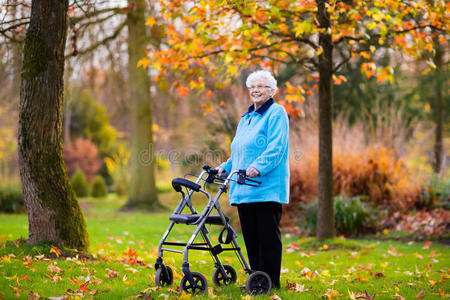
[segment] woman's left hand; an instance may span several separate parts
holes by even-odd
[[[246,171],[246,176],[251,178],[259,176],[259,171],[252,167],[249,167]]]

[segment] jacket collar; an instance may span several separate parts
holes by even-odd
[[[269,108],[274,102],[274,100],[273,98],[269,98],[265,103],[264,102],[262,106],[258,108],[255,112],[261,115],[263,115]],[[246,114],[251,113],[253,110],[254,112],[254,104],[250,105]]]

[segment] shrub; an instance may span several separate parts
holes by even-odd
[[[75,172],[71,178],[71,183],[73,188],[75,192],[78,197],[85,197],[89,195],[89,186],[84,173],[80,170],[75,171]]]
[[[114,191],[117,195],[122,196],[126,195],[128,191],[128,189],[127,182],[123,180],[116,180],[118,179],[114,180]]]
[[[101,168],[102,162],[99,156],[99,152],[97,148],[93,142],[89,140],[79,138],[69,144],[64,146],[64,158],[69,176],[72,176],[78,169],[82,171],[86,177],[90,183],[97,174]]]
[[[69,104],[71,112],[70,121],[70,133],[72,137],[82,137],[91,140],[98,148],[102,156],[106,155],[110,155],[115,152],[116,144],[117,130],[110,125],[110,116],[108,115],[106,107],[93,97],[90,91],[84,88],[79,88],[75,87],[73,97],[77,101],[70,101]],[[90,181],[89,176],[88,179]]]
[[[123,195],[127,194],[128,189],[129,175],[129,162],[130,152],[123,143],[118,144],[116,153],[109,157],[104,158],[104,161],[107,168],[108,172],[113,179],[114,183],[114,192],[118,195]]]
[[[401,159],[397,157],[394,151],[385,148],[369,147],[362,151],[346,152],[341,152],[335,151],[333,158],[333,171],[334,195],[345,195],[351,197],[353,196],[364,195],[364,201],[368,202],[375,205],[383,205],[393,208],[394,210],[403,209],[411,205],[414,201],[417,192],[417,188]],[[298,162],[292,163],[290,187],[291,189],[291,203],[294,204],[309,202],[316,197],[318,187],[317,176],[318,157],[317,152],[312,152],[307,154]]]
[[[394,209],[403,209],[409,206],[412,202],[416,192],[416,188],[402,160],[396,155],[394,151],[382,147],[380,148],[369,148],[359,153],[351,154],[345,153],[341,153],[334,156],[334,190],[335,194],[341,194],[350,196],[363,195],[367,196],[366,200],[372,204],[388,206]]]
[[[91,195],[94,197],[105,197],[107,194],[107,187],[104,178],[101,176],[96,176],[93,181],[91,191]]]
[[[437,176],[433,176],[431,180],[423,185],[422,186],[414,204],[416,209],[423,209],[430,210],[434,208],[439,207],[443,208],[447,210],[450,208],[450,179],[441,179]]]
[[[377,227],[376,217],[379,213],[362,201],[362,197],[357,196],[357,197],[346,198],[342,196],[338,196],[334,198],[335,224],[336,233],[348,236],[357,236],[364,233],[376,231]],[[302,228],[307,230],[312,233],[316,231],[317,225],[317,214],[318,208],[317,201],[306,204],[302,204],[304,217],[300,224]]]
[[[24,197],[23,198],[22,188],[20,184],[9,184],[7,185],[0,185],[0,211],[10,213],[25,212],[25,208]]]

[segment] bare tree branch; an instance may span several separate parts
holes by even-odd
[[[0,32],[1,34],[2,32],[2,34],[10,31],[18,27],[26,25],[30,22],[28,21],[20,23],[19,23],[12,25],[9,27],[5,29],[1,29]]]
[[[112,35],[111,35],[83,50],[78,51],[77,55],[82,55],[90,52],[94,50],[112,40],[116,38],[120,33],[125,26],[127,22],[123,22],[116,28]],[[72,56],[72,54],[68,54],[70,55],[66,55],[65,58],[68,58]]]
[[[209,52],[202,55],[194,56],[190,56],[184,60],[203,58],[204,57],[217,55],[218,54],[228,52],[241,52],[245,50],[243,49],[236,49],[231,51],[220,49],[218,50]],[[268,49],[274,46],[287,42],[292,41],[293,40],[283,40],[281,41],[275,42],[268,45],[246,49],[245,51],[249,52],[253,52],[259,50]]]
[[[439,28],[430,24],[425,24],[427,25],[420,25],[412,27],[408,29],[401,30],[395,31],[389,31],[386,37],[392,36],[393,35],[405,33],[419,29],[429,28],[434,29],[438,31],[444,32],[446,31],[441,28]],[[351,40],[356,41],[365,40],[368,38],[366,37],[377,39],[381,37],[381,35],[379,34],[366,34],[354,37],[348,36],[344,36],[340,38],[335,42],[334,41],[334,46],[338,45],[340,43],[345,40]]]
[[[29,21],[30,18],[28,17],[23,17],[25,18],[14,19],[7,21],[2,22],[1,21],[0,26],[4,26],[3,25],[12,23],[20,21],[25,20]]]
[[[111,8],[107,8],[91,11],[93,12],[87,12],[83,15],[74,17],[71,17],[70,20],[71,24],[75,24],[79,22],[88,18],[94,17],[100,15],[104,13],[110,12],[114,12],[116,14],[124,14],[127,12],[126,11],[125,7],[113,7]]]

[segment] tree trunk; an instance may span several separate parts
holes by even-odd
[[[29,222],[29,232],[28,243],[35,243],[47,241],[59,246],[65,246],[82,250],[88,250],[88,238],[84,216],[69,181],[63,160],[62,139],[63,74],[64,70],[64,54],[68,21],[68,1],[56,0],[39,1],[35,0],[32,3],[30,23],[25,40],[20,92],[19,131],[18,136],[19,164],[24,196]]]
[[[436,54],[435,52],[434,62],[436,66],[435,75],[435,80],[436,86],[434,98],[431,102],[432,102],[432,108],[434,105],[434,113],[436,129],[435,130],[434,163],[434,173],[439,174],[442,169],[444,153],[443,140],[443,113],[445,108],[443,106],[443,96],[442,91],[443,87],[444,75],[442,71],[443,61],[443,52],[437,37],[434,42],[436,46]]]
[[[65,102],[63,106],[63,144],[66,145],[70,144],[71,140],[70,130],[71,120],[71,108],[72,94],[72,90],[70,86],[69,85],[69,80],[70,74],[72,70],[71,69],[70,59],[67,59],[67,63],[66,70],[64,76],[64,96]]]
[[[139,208],[152,210],[159,207],[155,181],[155,164],[154,147],[152,133],[152,108],[150,88],[150,78],[146,70],[142,68],[137,68],[138,61],[146,55],[146,49],[148,42],[148,37],[146,31],[144,9],[145,11],[145,1],[139,1],[129,0],[129,11],[127,16],[128,38],[128,52],[129,56],[128,65],[128,78],[130,94],[131,114],[130,118],[131,126],[132,149],[131,150],[131,171],[130,192],[129,197],[124,209],[130,209]]]
[[[318,19],[320,27],[326,30],[319,34],[319,44],[322,48],[323,52],[319,57],[319,176],[318,193],[319,197],[318,202],[318,212],[317,237],[321,239],[326,238],[332,238],[334,235],[334,215],[333,192],[332,144],[332,119],[333,115],[332,111],[333,103],[332,78],[332,55],[333,47],[331,39],[331,26],[326,8],[327,1],[317,0],[318,12]]]

